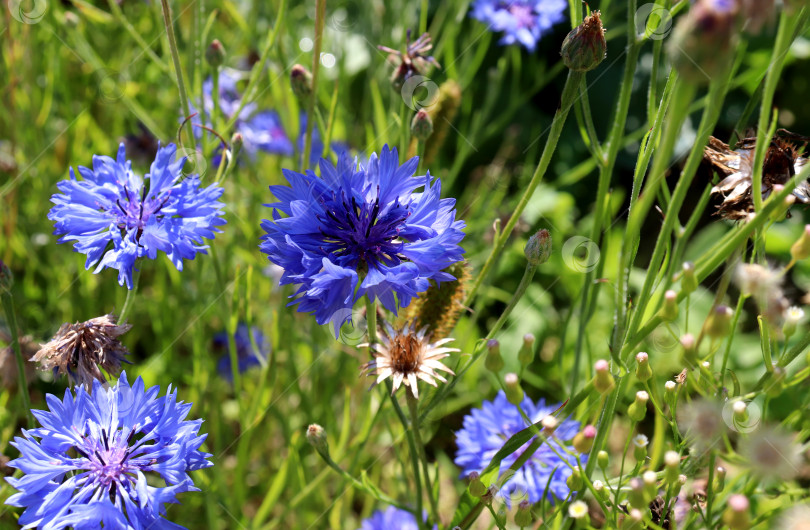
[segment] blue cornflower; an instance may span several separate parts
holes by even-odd
[[[564,20],[564,11],[568,4],[565,0],[475,0],[472,5],[470,16],[488,25],[491,30],[504,32],[499,44],[508,45],[517,42],[524,46],[528,51],[533,52],[537,43],[552,26]]]
[[[247,324],[239,322],[234,337],[237,354],[238,369],[241,373],[252,367],[261,365],[262,359],[266,359],[270,351],[270,345],[261,331],[255,327],[248,328]],[[229,380],[233,378],[229,352],[229,342],[227,332],[222,332],[215,335],[213,339],[215,348],[220,350],[225,349],[226,353],[220,358],[217,364],[217,369],[221,376]],[[251,339],[251,333],[256,345],[257,349],[254,349]]]
[[[271,261],[285,269],[280,284],[295,284],[299,286],[293,296],[300,312],[314,312],[318,324],[333,323],[336,335],[342,323],[350,320],[352,307],[363,296],[380,300],[385,308],[393,312],[408,305],[413,297],[427,289],[430,279],[440,282],[454,280],[444,269],[462,259],[463,249],[458,245],[463,237],[464,222],[455,220],[455,199],[440,199],[441,183],[430,176],[414,176],[419,162],[415,157],[400,166],[396,149],[390,150],[386,144],[379,155],[372,154],[365,166],[352,162],[344,152],[339,158],[337,168],[323,158],[320,162],[320,179],[309,169],[304,175],[287,169],[282,172],[291,186],[276,185],[269,187],[279,201],[268,205],[273,208],[273,219],[262,222],[265,233],[261,247]]]
[[[386,510],[378,510],[370,517],[363,521],[360,530],[419,530],[419,526],[415,516],[410,512],[397,508],[393,506],[389,506]],[[434,525],[434,530],[438,526]]]
[[[225,189],[215,184],[201,189],[200,177],[194,175],[184,178],[181,173],[186,157],[175,159],[176,147],[173,143],[159,150],[149,172],[143,178],[133,172],[121,143],[115,160],[106,156],[93,156],[93,169],[79,166],[78,170],[83,179],[78,181],[72,167],[69,178],[56,184],[61,193],[53,195],[50,200],[55,204],[47,215],[55,224],[54,234],[62,236],[58,243],[75,241],[74,249],[87,255],[86,268],[96,265],[95,274],[107,267],[117,269],[119,284],[132,288],[134,262],[141,257],[156,258],[158,251],[165,252],[178,270],[182,270],[184,259],[193,259],[198,252],[206,253],[203,238],[212,239],[226,221],[221,218],[224,204],[217,201]]]
[[[18,522],[26,528],[60,529],[70,527],[85,529],[105,527],[133,529],[152,528],[182,528],[164,519],[165,503],[177,503],[176,494],[198,490],[187,473],[214,465],[206,459],[212,455],[199,450],[207,435],[197,435],[202,420],[185,420],[192,406],[176,399],[176,393],[170,386],[166,396],[158,397],[159,387],[144,388],[144,381],[139,377],[131,387],[123,372],[116,386],[105,389],[99,381],[94,381],[91,395],[84,386],[77,387],[75,396],[68,389],[61,401],[54,395],[46,395],[49,411],[32,410],[42,427],[25,431],[10,444],[20,451],[20,457],[7,464],[24,472],[23,477],[6,479],[18,492],[5,501],[8,505],[25,508]]]
[[[293,154],[293,145],[284,130],[278,113],[272,110],[259,110],[256,101],[246,104],[240,111],[234,125],[234,130],[243,136],[243,149],[251,158],[255,158],[258,151],[289,156]],[[219,108],[226,120],[230,120],[236,113],[242,101],[237,85],[239,78],[224,70],[219,74]],[[211,127],[209,117],[213,109],[213,80],[209,77],[203,84],[203,98],[206,124]],[[200,129],[195,129],[195,134],[201,135]],[[214,159],[214,165],[218,165],[218,160]]]
[[[474,409],[463,420],[463,429],[456,434],[457,451],[454,462],[462,468],[462,478],[473,472],[482,472],[495,454],[511,436],[528,426],[515,405],[509,403],[504,392],[500,391],[492,402],[484,401],[480,409]],[[531,504],[540,501],[547,486],[550,500],[567,498],[569,491],[566,480],[572,474],[568,464],[576,466],[576,458],[564,451],[559,441],[571,440],[579,429],[579,421],[565,420],[560,422],[554,433],[554,439],[544,442],[527,462],[508,480],[502,485],[499,494],[508,503],[526,493]],[[559,406],[547,406],[542,398],[535,404],[529,397],[525,397],[521,404],[522,411],[535,423],[556,410]],[[500,465],[499,473],[503,474],[524,451],[530,442],[505,458]]]

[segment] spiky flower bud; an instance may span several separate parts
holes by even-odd
[[[594,386],[600,393],[604,394],[612,390],[615,386],[615,381],[609,369],[609,363],[605,360],[598,360],[594,365],[595,374],[594,381]]]
[[[504,386],[506,395],[509,402],[515,405],[519,405],[523,400],[524,396],[524,392],[521,387],[517,374],[513,373],[507,373],[504,377]]]
[[[673,290],[666,290],[664,297],[664,304],[661,310],[661,316],[664,321],[671,322],[678,318],[678,308],[677,293]]]
[[[479,474],[476,472],[471,472],[468,476],[470,482],[468,487],[471,495],[475,497],[480,497],[486,493],[487,489],[481,480]]]
[[[218,39],[214,39],[205,51],[205,58],[209,65],[216,68],[225,63],[226,53],[224,47]]]
[[[749,510],[750,504],[748,498],[741,494],[733,494],[728,498],[727,507],[723,515],[723,520],[730,530],[748,530],[750,527],[750,517]]]
[[[564,64],[573,71],[586,72],[594,69],[603,61],[606,55],[606,41],[599,11],[593,11],[580,25],[569,32],[562,45],[561,54]]]
[[[650,365],[649,360],[648,354],[645,352],[639,352],[636,356],[637,365],[636,370],[636,376],[639,381],[644,382],[649,380],[653,375]]]
[[[313,446],[320,454],[328,454],[328,447],[327,434],[324,428],[317,424],[312,424],[307,427],[306,438],[309,444]]]
[[[688,294],[692,293],[697,289],[698,285],[697,279],[695,273],[695,268],[693,262],[685,262],[682,267],[681,289],[683,293]]]
[[[649,399],[649,394],[645,391],[637,391],[634,401],[628,408],[628,415],[633,421],[639,422],[643,420],[646,414],[647,406],[647,402]]]
[[[527,367],[530,365],[534,358],[534,347],[535,338],[533,334],[529,333],[523,336],[523,342],[518,353],[518,360],[522,366]]]
[[[411,122],[411,135],[418,140],[425,141],[430,137],[433,131],[433,122],[429,114],[424,109],[420,109],[414,116]]]
[[[311,72],[307,68],[300,64],[295,64],[291,70],[290,77],[291,85],[293,92],[300,102],[308,99],[312,92],[312,84],[313,80]]]
[[[592,425],[587,425],[573,437],[573,446],[578,453],[585,454],[589,453],[592,449],[595,437],[597,433],[596,428]]]
[[[524,251],[525,256],[530,265],[536,266],[545,263],[550,257],[552,249],[552,240],[549,231],[545,229],[541,229],[531,236],[525,246]]]
[[[791,256],[794,261],[803,260],[810,257],[810,225],[805,225],[804,230],[799,238],[791,247]]]
[[[496,373],[503,369],[504,365],[504,362],[501,356],[499,342],[495,339],[490,339],[487,343],[488,354],[485,360],[485,367],[492,372]]]

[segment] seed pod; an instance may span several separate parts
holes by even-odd
[[[599,11],[595,11],[584,20],[580,25],[569,32],[562,45],[561,54],[564,64],[573,71],[584,72],[592,70],[598,66],[604,59],[606,55],[606,41]]]

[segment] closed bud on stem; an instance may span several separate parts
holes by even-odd
[[[687,481],[686,475],[680,474],[677,481],[672,488],[672,495],[677,496]]]
[[[677,399],[677,384],[673,381],[669,380],[664,385],[664,399],[671,409],[674,407]]]
[[[513,373],[507,373],[504,377],[504,383],[507,400],[514,405],[518,405],[524,400],[524,392],[521,387],[517,374]]]
[[[571,491],[579,491],[583,486],[583,479],[580,471],[578,467],[574,467],[570,476],[567,478],[566,483]]]
[[[13,285],[13,275],[11,271],[5,263],[0,259],[0,293],[9,291]]]
[[[736,425],[745,424],[748,420],[749,417],[747,404],[743,401],[736,401],[732,406],[733,415]]]
[[[796,261],[803,260],[810,257],[810,225],[805,225],[804,230],[799,238],[791,247],[791,258]]]
[[[648,354],[645,352],[639,352],[636,356],[637,365],[636,370],[636,376],[639,381],[644,382],[648,381],[653,375],[649,362]]]
[[[568,514],[575,522],[575,528],[584,528],[588,527],[590,522],[588,505],[583,500],[576,500],[569,505],[568,510]]]
[[[241,150],[244,143],[243,137],[241,133],[237,132],[232,135],[231,142],[231,149],[232,157],[234,158],[238,155]]]
[[[600,468],[604,472],[607,468],[609,464],[609,454],[604,450],[600,450],[597,454],[597,463]]]
[[[468,476],[469,480],[469,484],[468,488],[471,495],[475,497],[481,497],[486,493],[487,489],[481,480],[479,474],[476,472],[471,472]]]
[[[695,273],[695,268],[693,262],[685,262],[682,267],[681,289],[683,293],[688,294],[692,293],[697,289],[698,285],[697,279]]]
[[[317,424],[312,424],[307,428],[306,437],[307,441],[322,455],[328,455],[328,448],[327,435],[325,429],[321,426]]]
[[[615,381],[610,371],[608,361],[602,359],[597,361],[594,365],[595,374],[594,383],[596,390],[603,394],[611,391],[615,386]]]
[[[642,421],[646,414],[647,406],[647,402],[649,399],[649,394],[645,391],[637,391],[634,401],[628,408],[628,415],[633,421],[638,422]]]
[[[726,473],[726,469],[722,466],[717,466],[715,470],[715,477],[713,491],[718,493],[723,491],[725,484]]]
[[[516,513],[514,517],[515,524],[520,527],[527,527],[531,525],[533,520],[531,512],[531,505],[528,500],[524,499],[518,504],[518,508]]]
[[[424,109],[420,109],[413,118],[411,122],[411,135],[418,140],[423,141],[427,140],[431,135],[433,131],[433,122],[429,114]]]
[[[552,415],[547,415],[541,420],[541,424],[543,427],[542,434],[548,437],[553,436],[554,432],[559,424],[557,418]]]
[[[290,78],[292,90],[299,101],[306,101],[310,96],[312,92],[312,84],[313,80],[311,72],[301,64],[296,64],[291,68]]]
[[[492,504],[492,502],[498,491],[497,487],[494,485],[489,486],[481,497],[481,500],[483,504],[488,506]]]
[[[658,493],[658,478],[656,472],[650,470],[646,470],[642,475],[642,479],[644,483],[645,493],[648,498],[654,498]]]
[[[492,372],[496,373],[503,369],[504,365],[504,362],[501,355],[499,342],[495,339],[490,339],[487,343],[488,352],[485,361],[485,367]]]
[[[766,383],[766,393],[771,397],[778,397],[783,393],[785,384],[786,373],[784,368],[775,364],[773,368],[771,380]]]
[[[726,337],[729,333],[731,329],[731,323],[734,313],[728,306],[720,305],[719,304],[709,316],[706,322],[705,327],[706,334],[710,337],[717,339]]]
[[[632,508],[628,513],[622,521],[620,525],[621,530],[638,530],[643,528],[643,515],[642,511],[636,508]]]
[[[748,530],[751,526],[749,509],[750,505],[748,498],[740,494],[733,494],[728,498],[726,510],[723,515],[723,520],[730,530]]]
[[[665,472],[665,481],[671,486],[678,482],[680,474],[680,454],[674,451],[669,451],[664,454]]]
[[[206,60],[211,67],[218,68],[225,62],[226,53],[222,44],[218,39],[214,39],[209,45],[205,53]]]
[[[584,20],[580,25],[569,32],[562,45],[561,54],[564,64],[573,71],[586,72],[594,69],[603,61],[606,55],[606,41],[599,11],[595,11]]]
[[[787,339],[794,335],[798,324],[804,319],[804,312],[800,307],[792,306],[785,311],[782,332],[786,339]]]
[[[633,453],[634,457],[637,462],[645,462],[647,455],[647,448],[649,441],[646,435],[640,434],[633,438]]]
[[[524,253],[527,260],[530,265],[535,266],[545,263],[550,257],[552,249],[552,240],[549,231],[545,229],[541,229],[530,237],[524,249]]]
[[[683,359],[688,366],[694,366],[698,361],[696,340],[693,335],[688,332],[681,337],[680,341],[683,352]]]
[[[596,428],[592,425],[587,425],[573,437],[573,445],[576,451],[581,454],[586,454],[590,452],[593,446],[594,440],[597,433]]]
[[[523,336],[523,342],[518,353],[518,360],[522,366],[527,367],[530,365],[534,358],[534,346],[535,338],[533,334],[529,333]]]
[[[646,508],[651,500],[651,496],[648,495],[646,491],[644,481],[637,477],[630,479],[629,484],[630,491],[628,493],[628,500],[631,506],[635,508]]]
[[[666,290],[664,297],[664,303],[661,312],[661,318],[667,322],[671,322],[677,319],[678,313],[677,293],[673,290]]]

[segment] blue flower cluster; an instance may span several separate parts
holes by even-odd
[[[261,365],[263,359],[266,359],[270,351],[270,345],[261,331],[255,327],[249,327],[244,323],[239,323],[234,335],[234,339],[237,355],[238,369],[241,373],[252,367]],[[229,341],[227,332],[222,332],[215,335],[213,339],[214,345],[217,349],[225,349],[226,353],[221,356],[217,364],[217,369],[220,375],[226,379],[232,380],[233,376],[229,352]],[[254,341],[257,349],[252,346]]]
[[[419,530],[419,526],[415,516],[411,513],[393,506],[390,506],[384,510],[378,510],[370,517],[364,520],[359,530]],[[434,530],[438,526],[434,525]]]
[[[504,392],[500,391],[493,401],[484,401],[480,409],[474,409],[463,419],[463,429],[456,434],[457,451],[454,462],[462,468],[462,477],[466,477],[472,472],[481,472],[490,462],[495,454],[510,437],[528,426],[517,407],[508,401]],[[527,493],[529,502],[536,503],[542,499],[547,486],[549,500],[565,499],[570,491],[566,482],[571,473],[570,465],[576,466],[576,458],[564,451],[559,441],[571,440],[579,429],[579,422],[571,420],[560,421],[553,439],[543,443],[526,463],[502,485],[499,494],[507,502]],[[526,396],[520,406],[534,424],[556,410],[559,406],[547,406],[542,398],[536,403]],[[502,461],[499,470],[501,474],[513,464],[531,442],[530,441]]]
[[[379,156],[373,153],[364,167],[344,154],[340,156],[337,167],[322,158],[320,165],[320,179],[311,169],[303,174],[288,170],[283,173],[291,186],[276,185],[269,188],[279,201],[267,205],[273,209],[273,218],[262,223],[265,233],[261,247],[271,261],[285,269],[280,284],[294,284],[300,286],[294,295],[299,312],[313,312],[319,324],[333,323],[336,336],[342,323],[350,320],[353,306],[363,296],[380,300],[385,308],[394,313],[429,286],[429,280],[448,281],[455,278],[442,270],[461,259],[464,251],[459,244],[463,237],[464,222],[455,220],[455,199],[440,199],[441,185],[428,174],[414,177],[419,159],[412,158],[400,166],[397,151],[385,145]]]
[[[41,427],[25,431],[10,444],[20,451],[20,457],[7,464],[25,473],[22,477],[5,479],[18,491],[5,502],[10,505],[25,508],[18,522],[26,528],[37,527],[56,530],[71,527],[78,529],[109,528],[143,529],[148,528],[183,528],[164,519],[165,503],[177,503],[176,494],[198,490],[187,473],[214,465],[206,459],[211,455],[198,450],[207,436],[197,434],[203,420],[185,420],[192,406],[177,400],[176,392],[170,388],[165,396],[158,397],[159,387],[145,388],[143,380],[139,377],[131,387],[123,372],[115,386],[106,390],[99,381],[94,381],[92,395],[83,387],[77,387],[75,396],[68,389],[61,401],[54,395],[47,395],[48,411],[32,410]]]
[[[505,33],[499,42],[504,45],[519,43],[531,52],[535,50],[538,41],[550,30],[552,26],[564,20],[564,12],[568,4],[565,0],[475,0],[472,5],[470,16],[488,25],[488,29]]]
[[[222,217],[224,204],[218,201],[225,189],[215,184],[202,188],[200,178],[194,175],[183,178],[181,170],[187,158],[176,158],[176,147],[173,143],[159,149],[148,174],[142,177],[133,172],[131,162],[126,159],[125,146],[121,143],[115,160],[106,156],[93,156],[93,169],[80,166],[77,170],[84,180],[78,180],[72,167],[69,180],[60,181],[57,186],[61,193],[52,196],[53,205],[47,217],[55,223],[54,234],[61,235],[60,243],[75,241],[74,249],[87,255],[86,268],[96,265],[96,273],[107,267],[117,269],[119,284],[132,288],[134,262],[141,257],[156,258],[158,251],[165,252],[177,269],[182,270],[184,259],[193,259],[197,253],[206,253],[203,239],[212,239],[226,221]]]

